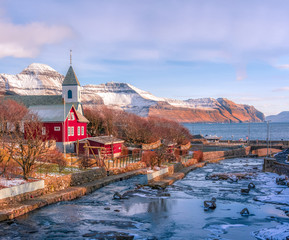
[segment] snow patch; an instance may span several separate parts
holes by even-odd
[[[31,64],[21,72],[21,74],[30,73],[30,72],[41,73],[45,73],[50,71],[52,72],[56,72],[57,74],[57,71],[51,67],[45,64],[37,63],[33,63]]]
[[[284,240],[289,238],[289,223],[283,223],[279,225],[278,225],[274,228],[265,228],[258,231],[253,232],[253,236],[260,240],[268,240],[266,239],[275,240]]]
[[[211,225],[209,225],[203,228],[205,230],[207,230],[211,232],[216,235],[225,234],[227,229],[233,227],[243,227],[247,225],[241,224],[220,224],[222,225],[213,224]]]

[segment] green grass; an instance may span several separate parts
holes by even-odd
[[[49,163],[51,164],[43,164],[37,168],[36,172],[38,173],[45,174],[45,173],[50,174],[61,174],[61,175],[65,174],[69,174],[74,172],[78,172],[80,171],[78,167],[71,166],[67,166],[60,172],[59,173],[59,168],[57,164]]]

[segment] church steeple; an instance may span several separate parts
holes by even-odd
[[[80,86],[80,84],[74,71],[72,67],[73,66],[70,66],[66,75],[62,84],[62,86],[72,85],[76,85]]]
[[[70,66],[62,84],[62,96],[68,104],[69,103],[80,103],[81,101],[81,92],[80,94],[81,87],[76,75],[72,67],[72,52],[70,49]]]

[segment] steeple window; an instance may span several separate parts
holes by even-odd
[[[68,90],[68,99],[72,99],[72,91],[70,90]]]

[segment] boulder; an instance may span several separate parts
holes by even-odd
[[[115,192],[113,196],[113,199],[118,200],[124,198],[122,196],[119,192]]]
[[[246,189],[241,189],[241,194],[249,194],[250,190],[250,188]]]
[[[250,213],[248,209],[246,208],[245,208],[239,213],[243,216],[249,216]]]
[[[210,209],[215,209],[216,207],[216,198],[213,197],[211,200],[212,201],[204,201],[204,210],[206,211]]]
[[[255,188],[255,184],[251,182],[248,184],[248,189],[254,189]]]

